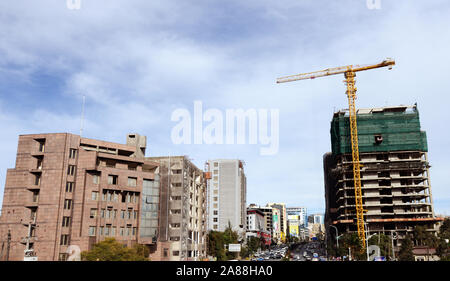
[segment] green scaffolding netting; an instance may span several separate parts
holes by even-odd
[[[415,110],[408,112],[375,112],[367,114],[357,114],[357,124],[359,148],[359,153],[370,152],[405,151],[411,150],[427,151],[427,143],[426,132],[420,130],[419,112],[415,107]],[[331,135],[332,151],[333,155],[352,153],[349,117],[342,114],[336,114],[333,118],[330,131]],[[375,136],[382,136],[382,141],[377,144]]]

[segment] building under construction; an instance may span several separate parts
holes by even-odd
[[[435,217],[433,209],[427,152],[427,142],[426,133],[420,129],[419,113],[416,105],[365,109],[357,110],[358,135],[361,169],[361,183],[363,204],[365,212],[364,217],[367,234],[383,233],[395,237],[394,244],[398,248],[406,234],[411,234],[415,225],[425,226],[429,232],[436,232],[436,224],[440,219]],[[335,112],[331,124],[331,134],[332,152],[324,154],[324,167],[326,210],[325,220],[328,236],[334,239],[335,234],[330,225],[337,227],[339,234],[358,231],[355,221],[356,217],[355,195],[350,128],[348,109]]]

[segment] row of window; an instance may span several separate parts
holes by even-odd
[[[130,225],[126,227],[121,227],[119,228],[119,232],[116,231],[118,227],[110,225],[105,225],[107,226],[100,226],[98,229],[98,235],[101,236],[116,236],[116,234],[123,237],[126,236],[135,236],[137,232],[137,228]],[[88,231],[88,235],[91,236],[96,236],[97,234],[97,227],[95,226],[90,226]]]
[[[116,190],[103,190],[101,200],[104,201],[113,202],[132,203],[137,203],[139,199],[139,193],[137,192],[131,192],[125,191],[121,192]],[[92,191],[91,195],[91,199],[95,201],[99,201],[99,192],[97,191]]]
[[[121,210],[120,214],[120,218],[123,219],[137,219],[139,213],[135,210],[129,209],[127,210]],[[110,218],[115,219],[117,218],[118,210],[116,209],[101,209],[100,212],[100,217],[103,218]],[[90,218],[96,218],[97,216],[98,209],[92,208],[90,211]]]

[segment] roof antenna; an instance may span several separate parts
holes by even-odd
[[[85,99],[85,95],[83,95],[82,110],[81,116],[80,131],[80,137],[82,137],[84,119],[84,115]]]

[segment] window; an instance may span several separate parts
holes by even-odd
[[[44,152],[45,148],[45,139],[41,140],[38,140],[39,144],[39,152]]]
[[[213,229],[218,229],[218,225],[213,225]]]
[[[124,236],[125,233],[124,228],[125,227],[120,227],[120,236]]]
[[[134,170],[134,172],[137,168],[137,164],[128,164],[128,170]]]
[[[96,226],[91,226],[89,227],[89,231],[88,235],[91,236],[95,236],[96,234]]]
[[[109,236],[110,235],[111,225],[106,225],[104,234],[105,236]]]
[[[97,216],[97,209],[96,208],[92,208],[90,211],[90,218],[96,218]]]
[[[62,227],[69,227],[71,222],[71,218],[69,217],[63,217],[62,223]]]
[[[92,191],[91,195],[91,199],[95,201],[99,200],[98,199],[98,196],[99,192],[93,191]]]
[[[115,236],[116,234],[116,227],[115,226],[111,228],[111,236]]]
[[[108,175],[108,184],[113,185],[117,185],[118,181],[118,176],[116,175]]]
[[[72,175],[72,177],[75,173],[75,170],[76,166],[74,165],[69,165],[68,168],[68,175]]]
[[[137,231],[137,229],[138,228],[134,227],[132,229],[132,235],[136,235]]]
[[[105,209],[101,209],[101,218],[104,218],[105,216]]]
[[[214,215],[218,215],[218,211],[216,210],[214,210],[213,213]]]
[[[213,208],[218,208],[218,204],[216,203],[214,203],[213,206]]]
[[[218,222],[218,218],[213,218],[213,222]]]
[[[67,182],[66,185],[66,192],[73,192],[74,182]]]
[[[218,162],[214,162],[214,167],[218,167]]]
[[[174,256],[179,256],[179,251],[173,251],[172,254]]]
[[[99,175],[93,175],[92,179],[93,177],[93,184],[99,184]]]
[[[69,243],[69,235],[65,234],[63,235],[61,235],[60,245],[68,245]]]
[[[216,203],[218,201],[218,197],[214,197],[213,199]]]
[[[39,199],[39,190],[35,191],[33,191],[33,195],[32,199],[33,201],[31,202],[36,203],[37,203]]]
[[[68,199],[65,199],[64,204],[64,209],[70,210],[72,207],[72,200]]]
[[[39,175],[35,175],[35,180],[34,184],[36,185],[40,185],[40,180],[41,176]]]
[[[128,186],[132,187],[136,187],[137,182],[137,178],[129,177],[128,180]]]
[[[71,159],[75,159],[77,154],[77,149],[75,149],[71,148],[69,152],[69,158]]]
[[[123,210],[121,210],[121,218],[124,219],[125,219],[125,211]]]
[[[168,257],[168,248],[164,248],[163,251],[163,255],[164,257]]]
[[[37,168],[38,170],[42,170],[42,167],[43,159],[39,158],[37,160]]]

